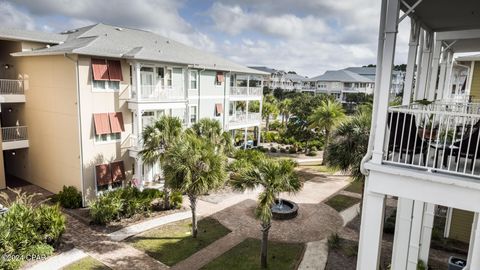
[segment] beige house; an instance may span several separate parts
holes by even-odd
[[[73,185],[83,192],[85,199],[93,197],[99,191],[123,185],[132,180],[137,187],[161,179],[161,166],[143,164],[138,152],[142,149],[142,129],[163,114],[179,117],[188,126],[204,117],[218,119],[225,130],[241,129],[245,131],[256,130],[256,139],[259,140],[260,113],[248,109],[249,102],[262,102],[262,87],[251,77],[265,74],[146,31],[98,24],[55,34],[6,29],[0,29],[0,94],[3,155],[0,155],[0,188],[5,188],[10,182],[21,179],[56,193],[65,185]],[[237,110],[236,102],[247,103],[246,109]]]

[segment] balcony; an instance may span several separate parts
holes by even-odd
[[[1,128],[2,136],[2,150],[11,150],[15,149],[28,148],[29,146],[28,135],[26,126],[16,126],[14,127],[3,127]]]
[[[386,140],[384,146],[384,152],[383,163],[417,169],[433,173],[439,173],[480,179],[480,168],[478,160],[480,156],[480,104],[476,103],[463,104],[449,103],[436,103],[428,105],[414,104],[404,106],[390,107],[388,111]]]
[[[181,101],[185,100],[185,93],[182,87],[163,86],[157,85],[141,85],[140,91],[133,90],[132,97],[131,101],[138,102],[164,102]]]
[[[231,129],[242,128],[259,125],[261,122],[261,114],[259,113],[251,113],[237,112],[236,114],[228,116],[228,128]]]
[[[231,85],[229,95],[230,93],[230,99],[233,100],[256,100],[260,99],[263,95],[263,91],[262,87],[246,87],[232,86]]]
[[[21,80],[0,79],[0,103],[21,103],[26,101],[24,91],[24,82],[25,81]]]

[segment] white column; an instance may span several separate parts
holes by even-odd
[[[420,68],[421,68],[421,73],[419,79],[418,77],[419,82],[417,92],[417,99],[422,99],[427,98],[427,89],[430,73],[431,75],[431,68],[430,70],[432,57],[432,51],[433,33],[426,32],[425,36],[423,52],[422,61]]]
[[[247,141],[248,135],[247,137],[248,133],[248,129],[249,128],[245,127],[244,132],[244,149],[247,149]]]
[[[420,31],[419,42],[419,49],[417,57],[417,65],[416,69],[415,82],[413,98],[414,100],[418,100],[419,92],[419,84],[422,71],[423,55],[424,46],[425,40],[425,32],[422,28]]]
[[[359,244],[357,264],[357,270],[365,270],[378,269],[380,256],[383,228],[385,201],[385,195],[371,192],[365,191],[363,200],[362,221],[360,229]]]
[[[434,50],[432,56],[432,62],[431,73],[429,77],[429,81],[428,85],[427,90],[428,91],[426,95],[428,100],[433,101],[435,98],[435,94],[437,86],[437,81],[439,64],[442,47],[442,42],[441,40],[437,40],[435,41]]]
[[[454,61],[453,58],[453,52],[449,50],[448,55],[448,62],[447,67],[446,80],[444,86],[444,90],[443,88],[444,93],[443,97],[445,98],[449,98],[451,95],[452,86],[453,66]]]
[[[140,63],[136,62],[134,66],[135,72],[135,77],[136,99],[139,100],[141,99],[141,67]]]
[[[416,62],[419,40],[420,28],[418,23],[415,19],[411,19],[411,25],[410,38],[408,56],[406,72],[405,77],[405,81],[403,94],[402,105],[406,105],[410,104],[410,101],[412,96],[412,92],[414,77]]]
[[[249,84],[250,79],[250,75],[247,75],[247,95],[250,95],[250,82]]]
[[[422,229],[422,225],[424,208],[424,202],[418,201],[414,201],[412,221],[410,237],[410,243],[408,251],[408,255],[407,270],[416,270],[419,257],[420,241]]]
[[[480,269],[480,226],[479,228],[480,223],[478,222],[479,218],[479,213],[475,213],[472,225],[471,233],[470,238],[468,256],[467,261],[467,265],[465,269],[469,269],[472,270],[476,269]]]
[[[443,51],[440,66],[439,82],[438,86],[437,95],[437,100],[442,100],[444,96],[444,87],[446,79],[446,73],[448,60],[449,52],[447,51]]]
[[[379,97],[377,111],[377,116],[375,132],[375,140],[372,155],[372,162],[380,164],[382,160],[386,126],[387,120],[387,113],[389,101],[389,97],[392,78],[392,71],[395,52],[396,39],[398,30],[399,0],[389,0],[388,3],[386,12],[385,33],[385,40],[382,58],[382,69],[379,90]]]
[[[137,183],[139,184],[138,188],[141,190],[143,190],[144,185],[143,176],[143,163],[141,157],[137,157],[135,160],[135,173],[136,177],[139,182]]]
[[[475,61],[471,61],[471,65],[469,70],[466,84],[465,89],[465,94],[466,96],[470,95],[471,91],[471,87],[474,73]]]
[[[426,203],[424,208],[424,212],[422,226],[422,230],[420,244],[419,256],[419,260],[422,260],[427,266],[428,264],[429,252],[430,248],[431,238],[432,232],[436,206],[430,203]]]
[[[414,201],[410,199],[403,198],[399,197],[397,203],[397,208],[395,230],[393,245],[392,260],[392,269],[407,269],[408,252],[410,239],[410,234],[412,222],[413,209]]]

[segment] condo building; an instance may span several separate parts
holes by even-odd
[[[151,166],[143,163],[139,153],[142,148],[142,130],[164,114],[179,117],[186,128],[204,117],[218,120],[226,131],[242,130],[246,139],[248,133],[253,133],[255,141],[259,141],[260,135],[262,92],[262,80],[257,79],[267,73],[249,68],[147,31],[97,24],[56,34],[12,29],[0,29],[0,94],[2,142],[0,156],[0,189],[7,187],[12,179],[21,179],[56,193],[65,185],[78,187],[86,200],[94,197],[99,191],[123,185],[128,181],[140,186],[157,181],[162,177],[159,164]]]

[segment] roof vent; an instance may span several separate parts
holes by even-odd
[[[63,34],[69,34],[73,33],[78,32],[78,29],[74,29],[72,30],[68,30],[60,33]]]
[[[123,28],[119,27],[114,28],[118,31],[123,31]]]
[[[170,41],[168,40],[165,41],[167,42],[165,43],[170,44]]]

